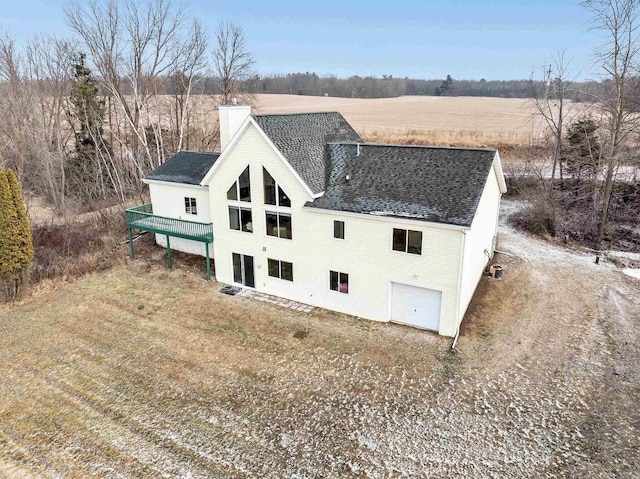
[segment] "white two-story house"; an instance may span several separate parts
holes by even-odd
[[[252,115],[249,105],[220,106],[221,153],[181,152],[144,178],[150,189],[153,214],[170,223],[172,218],[210,225],[214,241],[192,241],[190,236],[155,229],[159,245],[171,239],[171,248],[214,258],[216,280],[232,285],[237,285],[307,304],[378,321],[391,321],[454,336],[495,246],[500,199],[506,187],[497,150],[367,144],[338,112],[271,115]]]

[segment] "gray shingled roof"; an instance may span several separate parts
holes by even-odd
[[[325,190],[326,178],[325,168],[327,151],[326,144],[332,142],[361,142],[362,140],[358,134],[339,112],[320,112],[312,113],[253,115],[254,119],[315,195]]]
[[[186,184],[198,185],[203,179],[220,155],[219,153],[180,151],[157,168],[143,178],[147,179]]]
[[[334,210],[413,219],[469,227],[472,222],[497,150],[485,149],[445,148],[363,144],[357,157],[357,144],[335,143],[329,145],[329,181],[324,195],[304,206]]]

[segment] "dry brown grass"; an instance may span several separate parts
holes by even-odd
[[[539,133],[540,124],[528,100],[519,99],[462,97],[443,97],[409,96],[379,99],[359,99],[324,97],[314,97],[291,95],[257,95],[257,108],[260,113],[280,113],[322,111],[339,111],[358,131],[376,129],[384,129],[402,133],[408,130],[467,131],[478,131],[488,133],[496,132],[522,135],[526,137]]]
[[[632,450],[639,445],[629,410],[637,383],[638,350],[629,349],[626,335],[639,333],[633,322],[640,310],[630,282],[573,255],[510,230],[502,230],[502,248],[514,248],[531,261],[508,260],[503,281],[484,280],[468,316],[456,356],[447,351],[451,340],[408,328],[371,322],[320,309],[306,314],[252,300],[219,294],[220,284],[204,282],[202,271],[188,268],[164,269],[160,248],[140,254],[140,260],[67,283],[46,282],[31,296],[14,305],[0,305],[0,476],[69,477],[385,477],[392,473],[401,477],[551,477],[633,477],[640,465]],[[630,366],[629,374],[613,384],[611,357]],[[604,426],[608,438],[597,434]],[[310,333],[299,340],[301,329]]]
[[[378,143],[420,145],[497,148],[500,152],[502,159],[508,162],[541,161],[550,153],[550,147],[547,143],[548,134],[539,115],[536,114],[529,100],[519,99],[465,97],[431,97],[413,96],[379,99],[357,99],[287,95],[256,95],[258,113],[288,113],[322,111],[340,111],[366,141]],[[580,106],[572,110],[572,115],[578,114],[584,108]]]
[[[406,96],[394,98],[370,99],[323,97],[292,95],[261,94],[255,96],[255,113],[291,113],[325,111],[337,111],[343,114],[356,130],[369,136],[382,134],[396,137],[428,135],[429,144],[456,144],[462,146],[474,146],[478,144],[524,144],[539,143],[546,135],[542,120],[527,99],[490,98],[480,97],[446,97]],[[208,130],[214,131],[217,121],[216,96],[194,96],[191,110],[198,119],[198,127],[205,135]],[[157,108],[161,111],[169,111],[171,97],[159,97]],[[585,108],[580,105],[573,110],[571,115],[579,114]]]

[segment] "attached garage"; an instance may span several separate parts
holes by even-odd
[[[391,321],[394,322],[428,330],[439,331],[442,297],[442,292],[435,290],[391,282]]]

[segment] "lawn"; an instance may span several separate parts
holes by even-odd
[[[182,267],[169,271],[156,264],[148,271],[131,263],[68,282],[45,285],[18,304],[0,306],[0,477],[250,477],[263,478],[366,477],[634,477],[638,472],[640,413],[638,406],[638,350],[627,339],[637,337],[640,307],[636,282],[610,269],[598,269],[585,258],[503,230],[503,248],[516,247],[529,261],[508,258],[504,281],[484,280],[467,318],[457,353],[449,352],[450,339],[400,326],[375,323],[318,309],[309,314],[219,293],[220,285]],[[625,363],[622,375],[612,375],[612,367]]]

